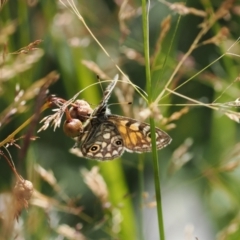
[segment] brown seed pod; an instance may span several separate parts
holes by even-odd
[[[63,125],[63,130],[65,134],[69,137],[77,137],[82,130],[83,130],[82,123],[79,119],[73,118],[69,120],[65,120],[64,124]]]
[[[24,181],[18,181],[15,186],[14,189],[14,197],[15,195],[16,199],[21,199],[19,200],[23,199],[29,201],[31,197],[33,192],[33,186],[32,182],[31,182],[27,180],[22,180]]]
[[[32,182],[22,179],[18,181],[17,182],[13,190],[13,194],[14,198],[13,207],[14,215],[17,220],[20,215],[23,208],[28,208],[28,203],[30,199],[32,196],[34,188]]]
[[[83,100],[76,100],[74,103],[75,106],[71,107],[69,111],[71,117],[77,119],[78,119],[83,123],[88,120],[90,116],[93,111],[93,110],[87,102]]]

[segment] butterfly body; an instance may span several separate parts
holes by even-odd
[[[104,93],[104,96],[98,107],[93,111],[89,120],[85,124],[84,131],[80,134],[78,139],[79,147],[83,157],[102,161],[115,159],[122,155],[124,151],[135,152],[140,153],[145,152],[149,152],[152,150],[150,125],[146,123],[140,122],[134,119],[123,116],[109,114],[107,106],[107,102],[116,83],[116,80],[109,85]],[[158,128],[155,128],[156,140],[157,149],[161,149],[170,143],[171,139],[167,133]]]

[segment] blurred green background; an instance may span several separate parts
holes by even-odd
[[[35,189],[43,195],[35,196],[27,211],[23,210],[17,225],[6,228],[4,215],[7,209],[4,199],[11,190],[16,180],[5,160],[1,157],[0,176],[0,212],[2,236],[11,239],[15,236],[15,239],[119,239],[123,240],[144,239],[152,240],[159,239],[157,225],[152,161],[150,153],[139,155],[135,153],[125,153],[120,159],[109,162],[99,162],[82,159],[68,152],[75,142],[66,136],[60,127],[55,131],[49,127],[46,131],[36,132],[41,126],[38,122],[33,133],[40,138],[30,143],[24,156],[20,154],[21,150],[14,146],[8,148],[19,172],[24,178],[32,181]],[[224,115],[224,108],[217,111],[201,106],[189,107],[187,114],[180,114],[179,119],[169,120],[168,124],[157,120],[156,125],[169,133],[173,140],[169,146],[159,152],[165,230],[167,239],[173,240],[192,239],[206,240],[219,239],[240,239],[240,210],[239,128],[238,123]],[[49,88],[49,93],[68,100],[80,90],[98,81],[93,67],[89,68],[82,61],[94,62],[110,80],[119,72],[110,59],[106,56],[74,13],[57,1],[42,0],[36,1],[10,0],[1,2],[0,19],[0,108],[2,118],[5,109],[12,104],[17,94],[16,85],[26,91],[35,82],[54,70],[60,74],[59,80]],[[142,61],[143,53],[141,1],[127,1],[95,0],[85,1],[77,0],[77,7],[88,26],[110,55],[132,81],[142,89],[146,88],[145,69]],[[199,31],[203,18],[191,14],[180,17],[165,4],[158,1],[151,1],[149,19],[150,43],[150,55],[157,55],[157,65],[152,69],[154,97],[158,96],[183,55],[188,50]],[[225,2],[233,4],[226,16],[215,23],[202,39],[202,42],[216,35],[223,26],[229,30],[227,37],[217,46],[213,44],[204,44],[193,52],[176,75],[169,88],[173,89],[210,64],[228,49],[239,36],[240,1],[199,1],[189,0],[186,5],[206,12],[212,15]],[[176,92],[205,103],[210,103],[220,96],[217,102],[222,103],[233,101],[239,97],[239,57],[226,56],[200,73]],[[94,166],[99,166],[99,172],[106,183],[108,193],[107,204],[103,205],[101,199],[92,192],[85,182],[81,169],[91,170]],[[0,128],[2,141],[34,113],[36,97],[26,102],[27,108],[13,115]],[[122,108],[118,105],[110,107],[113,114],[124,115],[123,110],[127,110],[130,117],[140,118],[138,113],[146,107],[138,93],[129,92],[130,85],[118,85],[118,89],[125,95],[133,98],[133,104]],[[160,111],[166,119],[178,112],[192,102],[172,94],[160,101]],[[79,98],[88,101],[94,108],[100,101],[103,92],[98,83],[80,94]],[[169,15],[171,16],[170,30],[163,39],[160,48],[156,48],[156,43],[161,33],[160,23]],[[39,38],[44,41],[26,53],[16,52]],[[51,183],[47,180],[51,173],[41,174],[38,165],[55,175],[56,183]],[[110,103],[120,102],[113,93]],[[40,119],[45,116],[51,114],[51,109],[43,112]],[[30,125],[15,137],[25,135]],[[231,51],[239,55],[239,44]],[[238,120],[238,108],[232,108]],[[22,146],[27,143],[21,140],[16,143]],[[121,19],[125,14],[130,18],[125,20]],[[103,83],[103,90],[108,85]]]

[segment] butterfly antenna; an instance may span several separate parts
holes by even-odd
[[[108,108],[110,106],[117,105],[121,105],[125,104],[130,105],[133,103],[131,102],[122,102],[120,103],[114,103],[108,104]]]

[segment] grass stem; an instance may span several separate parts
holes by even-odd
[[[154,120],[151,116],[150,121],[152,141],[152,154],[154,173],[155,190],[157,205],[158,225],[159,229],[160,239],[163,240],[165,239],[164,228],[161,200],[160,175],[158,157],[156,145],[155,129],[155,125]],[[152,86],[151,75],[150,66],[149,45],[149,25],[148,16],[149,10],[147,6],[146,0],[142,0],[142,18],[143,24],[142,22],[143,30],[144,52],[145,60],[146,80],[147,84],[148,100],[149,106],[151,106],[152,100]]]

